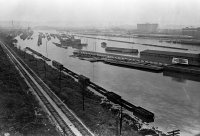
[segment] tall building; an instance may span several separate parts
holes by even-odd
[[[151,24],[148,23],[144,24],[137,24],[137,28],[138,32],[147,33],[153,33],[157,32],[158,26],[158,24]]]
[[[191,36],[196,39],[200,39],[200,27],[198,28],[189,28],[187,27],[182,29],[182,34],[184,35]]]

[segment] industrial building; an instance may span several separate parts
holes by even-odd
[[[137,31],[143,33],[153,33],[157,32],[158,26],[158,24],[151,24],[147,23],[145,24],[137,24]]]
[[[182,29],[182,34],[184,35],[191,36],[196,39],[200,39],[200,27],[198,28],[189,28],[187,27]]]
[[[141,59],[150,61],[163,63],[168,64],[180,63],[183,64],[196,66],[200,66],[200,54],[189,53],[175,52],[164,51],[154,50],[143,50],[145,51],[141,51],[140,54]]]

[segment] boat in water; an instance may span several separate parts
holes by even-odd
[[[106,46],[105,51],[113,52],[122,53],[138,53],[138,49],[133,49],[125,48],[111,47],[107,47]]]
[[[101,45],[102,48],[106,48],[107,47],[106,44],[107,46],[106,42],[102,42]]]
[[[155,65],[150,63],[137,61],[132,62],[128,62],[119,60],[109,59],[105,59],[104,62],[108,64],[119,66],[127,67],[132,68],[144,69],[160,72],[162,72],[163,68],[162,66]]]

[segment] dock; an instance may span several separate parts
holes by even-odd
[[[136,60],[140,60],[142,59],[130,56],[116,55],[118,54],[104,53],[91,51],[81,50],[76,50],[72,53],[75,55],[77,55],[85,57],[91,57],[106,58],[111,58],[123,60],[134,60],[132,59]]]
[[[117,55],[115,54],[103,53],[90,51],[78,50],[73,51],[74,55],[84,60],[87,60],[89,58],[95,58],[94,60],[102,61],[103,62],[108,64],[120,66],[132,68],[145,69],[155,71],[159,71],[160,73],[163,69],[163,64],[154,62],[146,61],[139,58],[134,57],[130,56]]]

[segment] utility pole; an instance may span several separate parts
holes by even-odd
[[[45,78],[46,78],[46,64],[44,59],[44,70],[45,70]],[[48,58],[48,52],[47,52],[47,42],[48,42],[48,40],[46,40],[46,56]],[[61,90],[61,87],[60,87],[60,90]],[[60,78],[62,77],[60,76]],[[60,83],[61,84],[61,83]],[[60,86],[61,86],[61,85]]]
[[[61,76],[63,68],[63,65],[60,63],[56,61],[52,61],[52,65],[58,69],[60,73],[59,76],[60,90],[61,92],[61,86],[62,88],[61,83]]]
[[[44,59],[43,62],[44,60],[44,65],[45,77],[46,79],[46,64]]]
[[[120,104],[120,134],[121,136],[122,128],[122,120],[123,116],[122,113],[123,115],[122,110],[122,106]]]
[[[60,82],[60,91],[61,93],[62,86],[61,86],[62,74],[62,67],[59,68],[60,72],[59,80]]]
[[[37,59],[38,58],[35,58],[36,64],[36,70],[38,71]]]
[[[13,24],[13,19],[12,22],[12,30],[13,28],[14,25]]]
[[[167,136],[179,136],[180,132],[180,130],[174,130],[166,133],[170,134]]]
[[[80,83],[82,91],[82,98],[83,104],[82,107],[84,112],[85,108],[85,103],[84,105],[85,97],[84,99],[85,95],[85,91],[88,85],[89,85],[90,79],[82,75],[79,75],[78,80],[79,84]]]
[[[26,47],[24,50],[24,56],[23,56],[25,59],[26,51]]]
[[[122,128],[123,115],[122,110],[122,100],[121,96],[120,96],[117,94],[113,92],[107,92],[106,95],[107,99],[111,101],[117,101],[118,105],[119,103],[120,109],[119,113],[120,121],[120,125],[119,123],[120,127],[119,129],[120,133],[121,136]],[[117,136],[118,134],[118,124],[117,126]],[[117,123],[119,119],[117,117]]]

